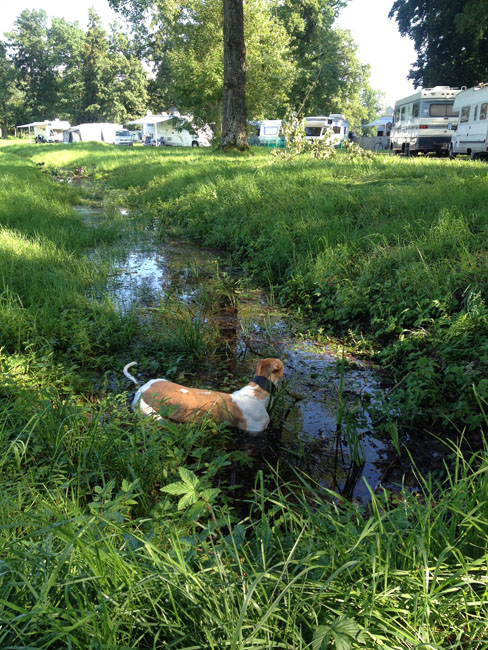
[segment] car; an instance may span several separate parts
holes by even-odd
[[[114,145],[120,145],[133,146],[133,141],[132,136],[129,130],[118,130],[115,134]]]

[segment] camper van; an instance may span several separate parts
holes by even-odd
[[[349,121],[341,114],[332,114],[328,116],[320,116],[306,117],[305,122],[305,131],[306,139],[310,141],[317,140],[326,140],[328,144],[338,146],[342,141],[348,137],[349,129]]]
[[[457,113],[454,108],[454,102],[457,95],[462,90],[446,86],[438,86],[431,88],[422,88],[415,93],[397,101],[394,108],[394,120],[390,135],[391,141],[391,147],[395,153],[407,155],[433,152],[438,155],[447,155],[451,138],[451,132],[448,127],[450,123],[457,124]]]
[[[451,125],[452,136],[448,154],[453,158],[458,154],[470,155],[472,159],[488,158],[488,85],[482,85],[464,90],[457,95],[454,104],[454,109],[459,115],[457,125]]]
[[[179,113],[163,113],[159,115],[148,114],[144,117],[127,123],[127,125],[140,125],[142,128],[142,140],[144,144],[156,146],[189,146],[193,147],[204,146],[210,146],[212,137],[212,133],[210,127],[206,126],[202,127],[197,127],[193,125],[191,116],[179,115]]]

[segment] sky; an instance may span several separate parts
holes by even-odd
[[[411,82],[407,80],[408,70],[417,57],[412,42],[408,37],[401,37],[396,26],[396,21],[388,19],[388,14],[394,0],[349,0],[348,5],[342,11],[337,22],[338,27],[350,30],[358,46],[359,61],[371,65],[371,78],[370,85],[374,88],[385,92],[387,105],[392,107],[396,100],[414,92]],[[107,27],[114,20],[122,21],[109,7],[107,0],[24,0],[8,3],[4,0],[0,12],[0,35],[12,28],[13,22],[23,9],[44,9],[50,17],[63,17],[71,22],[78,20],[80,27],[86,28],[88,19],[88,8],[93,6]]]

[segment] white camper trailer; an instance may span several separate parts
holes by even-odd
[[[127,123],[127,125],[142,125],[142,140],[144,144],[159,146],[190,146],[194,147],[203,146],[210,146],[212,135],[211,129],[207,127],[202,128],[192,125],[192,118],[189,116],[167,113],[163,113],[159,115],[148,115],[144,117]]]
[[[251,121],[249,124],[252,131],[248,136],[248,144],[252,145],[268,147],[275,147],[284,146],[284,139],[281,135],[282,120],[275,119],[273,120]]]
[[[457,95],[454,104],[454,109],[459,115],[457,125],[450,125],[453,132],[449,149],[449,155],[453,158],[458,154],[470,155],[472,159],[483,158],[488,158],[488,85],[482,85],[464,90]]]
[[[348,137],[349,129],[349,121],[341,114],[332,114],[328,116],[318,116],[306,117],[305,122],[305,132],[307,140],[326,140],[329,145],[338,146],[342,141]]]
[[[63,134],[64,130],[70,127],[69,122],[61,120],[57,119],[34,122],[27,124],[17,126],[18,129],[28,129],[29,141],[31,138],[31,129],[36,143],[43,142],[63,142]]]
[[[67,143],[93,141],[103,142],[112,144],[114,143],[116,131],[122,129],[122,124],[104,123],[84,123],[65,130],[63,134],[63,141]]]
[[[454,108],[454,101],[460,89],[447,86],[438,86],[431,88],[422,88],[415,93],[399,100],[395,103],[393,124],[390,135],[391,141],[391,147],[396,154],[436,153],[438,155],[447,155],[452,134],[448,128],[449,123],[457,124],[457,114]]]

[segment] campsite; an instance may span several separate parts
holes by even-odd
[[[32,0],[2,7],[0,18],[0,598],[0,649],[13,650],[488,650],[488,83],[486,3],[475,0],[376,0],[282,0],[77,0]]]

